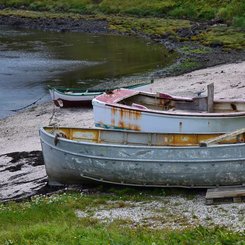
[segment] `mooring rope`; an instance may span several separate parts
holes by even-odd
[[[53,104],[52,113],[50,119],[49,120],[49,124],[47,125],[51,126],[55,126],[54,127],[58,124],[54,122],[55,123],[52,122],[55,116],[56,111],[55,108],[56,110],[54,103]]]
[[[48,96],[46,94],[44,95],[33,102],[32,103],[20,108],[16,109],[13,109],[9,111],[15,112],[25,109],[35,104],[46,96]]]

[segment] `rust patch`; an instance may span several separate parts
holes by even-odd
[[[129,124],[128,127],[129,129],[137,131],[141,131],[141,127],[140,129],[139,125],[135,124]]]
[[[120,117],[121,119],[126,118],[132,119],[130,118],[137,120],[141,118],[141,111],[132,110],[124,109],[120,109]]]
[[[141,129],[137,122],[141,117],[142,116],[142,112],[137,110],[133,110],[122,108],[111,107],[111,125],[114,127],[118,127],[120,128],[133,130],[140,131]],[[128,121],[129,121],[129,123],[125,123]]]
[[[156,101],[160,102],[155,104],[159,104],[161,106],[165,105],[164,104],[164,100],[162,99]]]
[[[117,108],[113,107],[111,107],[111,111],[112,115],[116,116],[115,115],[117,111]]]
[[[125,128],[125,126],[124,122],[120,120],[118,123],[118,127],[121,128]]]
[[[139,131],[141,131],[141,128],[137,125],[133,125],[132,130]]]
[[[114,126],[115,126],[115,121],[114,117],[111,121],[111,125]]]
[[[141,129],[138,125],[134,124],[127,124],[123,121],[121,119],[118,123],[118,127],[121,128],[130,130],[141,131]]]
[[[124,109],[120,109],[120,118],[123,118],[125,113],[124,114]]]

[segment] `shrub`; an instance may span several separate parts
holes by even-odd
[[[233,24],[235,27],[239,27],[240,28],[245,29],[245,14],[244,16],[238,17],[234,17],[233,20]]]

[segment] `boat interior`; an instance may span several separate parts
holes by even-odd
[[[202,112],[223,113],[236,112],[245,112],[245,101],[216,101],[210,100],[208,96],[197,97],[191,98],[173,97],[167,94],[158,93],[154,94],[149,94],[141,92],[140,93],[118,101],[118,104],[121,104],[134,107],[135,108],[146,110],[172,111],[179,111]]]
[[[142,132],[117,130],[113,130],[94,128],[61,128],[45,127],[44,130],[48,133],[53,135],[56,139],[63,138],[71,140],[78,142],[87,142],[105,144],[133,145],[158,146],[207,146],[213,144],[231,144],[240,143],[244,142],[245,138],[245,129],[241,129],[227,134],[182,134],[160,133],[146,133]]]
[[[97,89],[87,89],[87,90],[85,89],[83,90],[75,88],[65,88],[63,89],[59,88],[61,89],[56,89],[57,91],[67,94],[79,94],[83,93],[81,94],[92,93],[99,93],[99,94],[103,92],[103,90],[99,89],[101,90]]]

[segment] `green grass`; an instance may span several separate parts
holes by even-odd
[[[140,191],[135,189],[128,188],[124,189],[112,189],[108,192],[103,194],[83,195],[76,193],[54,195],[50,197],[41,196],[34,198],[28,202],[0,204],[0,243],[5,245],[9,244],[60,244],[58,245],[67,244],[126,244],[244,244],[245,238],[245,234],[232,232],[220,227],[207,228],[199,226],[197,227],[190,227],[184,230],[172,230],[171,228],[159,229],[152,229],[142,225],[132,226],[130,221],[118,219],[110,223],[104,223],[90,216],[82,218],[77,217],[76,212],[78,210],[93,214],[93,209],[102,205],[106,209],[124,207],[128,206],[124,203],[123,199],[130,201],[148,201],[159,200],[159,194],[166,193],[159,191]],[[112,205],[111,202],[106,202],[115,200],[116,204]],[[179,217],[176,216],[176,222],[181,221]],[[154,219],[158,220],[157,215]]]
[[[182,28],[186,28],[190,27],[190,22],[187,20],[175,20],[171,19],[149,18],[139,18],[116,16],[109,16],[111,17],[107,17],[108,23],[109,21],[109,26],[111,30],[115,30],[126,33],[131,33],[135,31],[138,32],[148,35],[162,36],[167,34],[170,35],[176,36],[176,31]]]
[[[169,0],[165,1],[159,0],[154,0],[150,1],[146,0],[87,0],[40,0],[36,1],[26,0],[0,0],[0,3],[8,7],[25,7],[34,10],[63,11],[91,14],[101,13],[106,14],[126,14],[140,16],[169,16],[177,18],[184,18],[210,20],[214,18],[218,18],[231,23],[234,22],[244,24],[240,19],[245,19],[244,12],[245,14],[245,3],[241,0],[208,0],[204,1],[192,0]],[[237,21],[239,17],[240,21]]]
[[[206,54],[211,52],[211,49],[207,47],[201,47],[197,48],[188,46],[184,46],[180,48],[180,51],[185,54]]]
[[[186,38],[178,35],[178,30],[191,28],[191,22],[186,19],[177,19],[153,17],[155,15],[144,17],[140,17],[125,15],[105,15],[106,11],[102,11],[99,7],[93,8],[97,4],[87,1],[86,9],[90,5],[89,11],[85,11],[85,13],[90,13],[90,15],[81,15],[81,11],[74,11],[75,1],[69,2],[69,4],[74,4],[72,9],[68,8],[64,9],[54,9],[52,4],[62,4],[66,1],[53,1],[47,2],[44,0],[40,2],[44,7],[35,9],[42,10],[47,10],[45,11],[27,11],[23,9],[23,5],[29,8],[31,4],[38,4],[38,1],[28,1],[24,0],[12,1],[6,1],[0,0],[0,4],[4,3],[9,6],[12,5],[22,7],[22,9],[8,9],[0,10],[0,15],[27,17],[30,18],[48,18],[57,19],[59,18],[86,19],[107,20],[110,31],[116,31],[122,33],[133,34],[139,34],[139,33],[150,36],[154,38],[162,38],[166,37],[175,41],[189,41],[187,40],[197,41],[203,45],[212,47],[219,46],[225,50],[236,49],[244,49],[245,45],[245,32],[241,26],[245,26],[245,18],[242,16],[234,16],[233,21],[233,27],[225,25],[211,27],[206,30],[202,30],[199,34]],[[176,17],[186,17],[184,13],[183,15],[176,15]],[[199,50],[190,50],[190,52],[196,53]],[[123,5],[123,7],[126,3],[122,1],[119,5]],[[82,4],[84,1],[76,1]],[[100,3],[106,4],[106,0]],[[46,6],[50,3],[49,7]],[[151,5],[149,2],[149,8]],[[27,4],[33,2],[29,5]]]
[[[228,27],[223,26],[219,27],[215,27],[211,28],[205,32],[201,33],[201,34],[194,37],[192,39],[196,41],[196,40],[200,42],[204,45],[213,46],[219,46],[223,47],[228,50],[231,49],[235,49],[239,50],[244,49],[245,45],[245,32],[239,29]]]
[[[178,18],[202,19],[207,20],[215,18],[219,18],[231,22],[242,23],[241,19],[245,19],[244,12],[245,14],[245,3],[241,0],[230,0],[232,1],[224,0],[225,1],[218,0],[214,1],[214,0],[201,1],[195,0],[186,0],[182,1],[178,0],[167,1],[155,0],[150,1],[146,0],[88,0],[45,0],[34,1],[28,0],[0,0],[0,4],[10,7],[16,6],[19,7],[25,7],[34,10],[63,11],[92,14],[98,13],[111,14],[127,14],[141,16],[170,16]],[[237,21],[239,17],[240,21]]]

